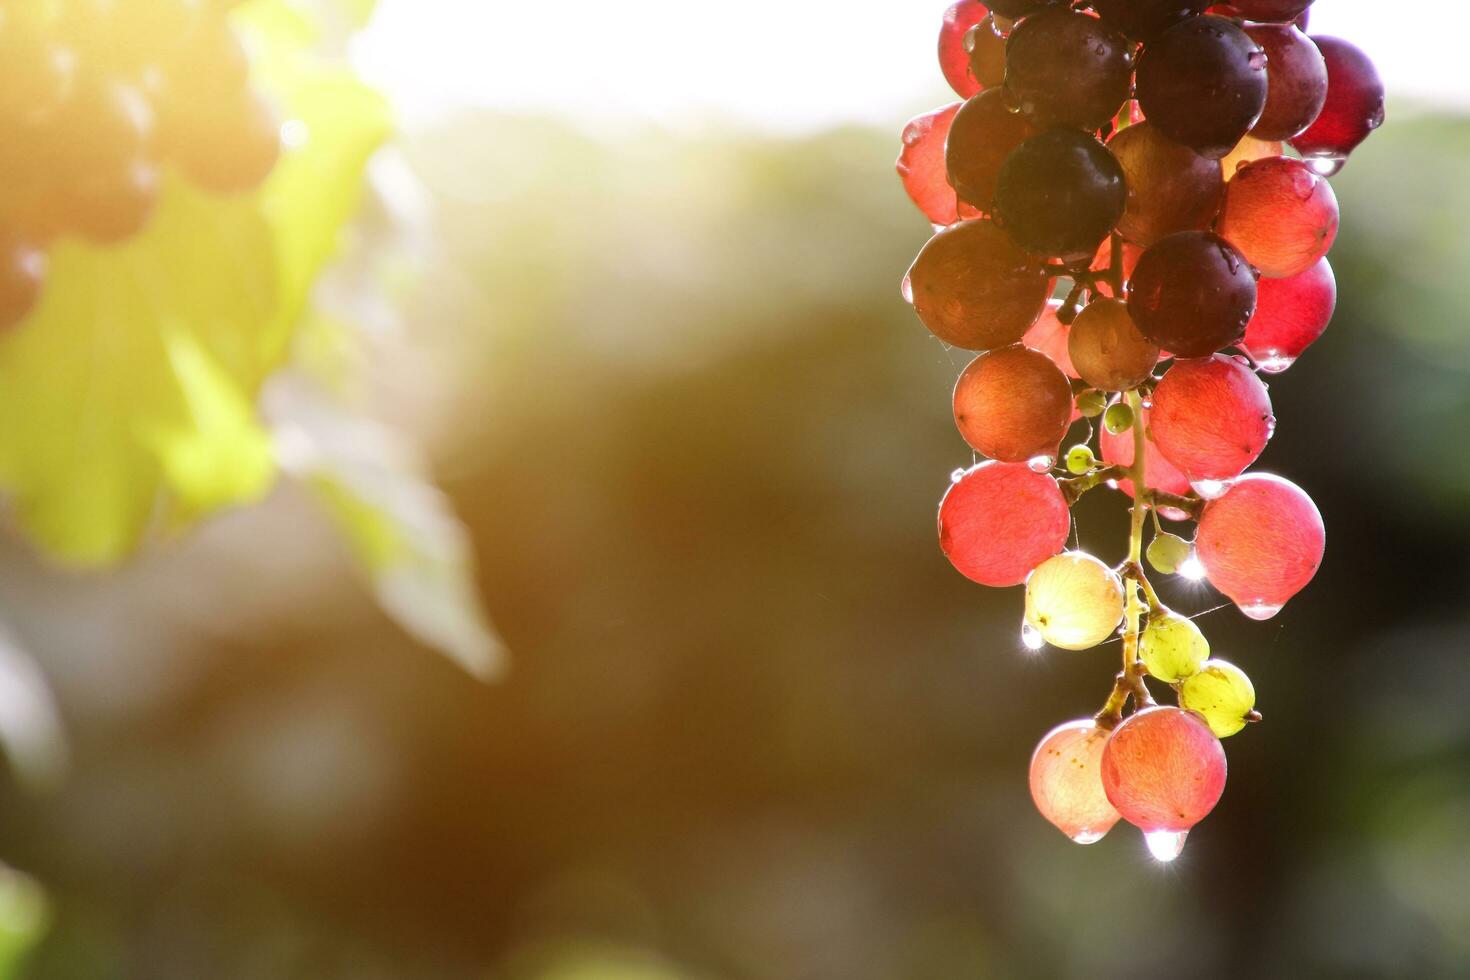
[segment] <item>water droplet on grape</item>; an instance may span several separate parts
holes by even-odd
[[[1224,495],[1231,487],[1233,481],[1209,480],[1201,480],[1191,482],[1192,489],[1202,498],[1206,500],[1214,500]]]
[[[1248,57],[1248,63],[1251,69],[1256,70],[1262,70],[1266,68],[1268,60],[1267,52],[1258,49],[1252,52]]]
[[[1023,644],[1028,650],[1035,651],[1039,651],[1045,646],[1045,642],[1040,632],[1028,623],[1023,623],[1021,630],[1021,639]]]
[[[1182,852],[1189,831],[1170,831],[1158,830],[1144,833],[1144,838],[1149,851],[1156,860],[1166,863],[1175,860]]]
[[[1259,621],[1269,620],[1279,613],[1283,607],[1279,605],[1262,602],[1252,602],[1240,606],[1241,612],[1251,619]]]
[[[1346,161],[1346,157],[1338,156],[1317,156],[1306,160],[1308,166],[1312,171],[1320,176],[1330,178],[1340,172]]]
[[[1296,358],[1285,354],[1275,349],[1267,349],[1256,362],[1256,366],[1262,371],[1269,374],[1275,374],[1283,372],[1295,363]]]
[[[910,275],[906,274],[903,279],[901,285],[901,293],[906,302],[913,306],[914,300],[914,294]]]
[[[1196,582],[1203,581],[1206,577],[1206,572],[1203,564],[1192,550],[1190,554],[1178,567],[1177,574],[1190,581]]]
[[[310,137],[310,129],[304,121],[297,119],[285,121],[280,127],[280,140],[284,146],[295,149],[306,145]]]
[[[951,474],[950,478],[952,483],[956,484],[961,481],[967,472],[964,468],[959,469],[955,469]]]
[[[1106,832],[1099,832],[1092,830],[1085,830],[1071,836],[1071,840],[1078,844],[1085,845],[1095,844],[1106,836]]]
[[[1040,473],[1047,473],[1055,466],[1056,460],[1054,456],[1046,455],[1039,455],[1029,459],[1027,465],[1033,472]]]
[[[912,146],[918,143],[922,138],[926,131],[924,127],[916,123],[910,123],[904,130],[902,134],[902,142],[907,146]]]

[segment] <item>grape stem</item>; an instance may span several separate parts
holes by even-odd
[[[1142,570],[1143,531],[1150,508],[1146,486],[1146,452],[1144,428],[1142,424],[1142,397],[1136,389],[1127,393],[1125,397],[1137,420],[1133,426],[1134,448],[1133,463],[1123,472],[1137,490],[1132,504],[1128,556],[1123,566],[1126,628],[1123,639],[1122,668],[1115,680],[1113,692],[1096,718],[1102,727],[1113,728],[1121,719],[1123,709],[1131,695],[1137,709],[1155,705],[1144,679],[1145,670],[1139,656],[1139,629],[1143,605],[1139,599],[1140,588],[1148,598],[1149,608],[1158,608],[1158,599]]]
[[[1109,481],[1128,478],[1130,470],[1122,466],[1114,465],[1095,470],[1082,476],[1058,481],[1064,498],[1070,507],[1084,494],[1090,490]]]

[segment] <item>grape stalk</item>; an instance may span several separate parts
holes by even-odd
[[[1384,87],[1370,59],[1346,40],[1308,35],[1311,0],[1240,0],[1226,5],[1177,0],[959,0],[944,13],[938,47],[941,72],[962,100],[918,116],[904,128],[898,167],[906,192],[935,228],[903,280],[903,293],[924,325],[945,345],[978,351],[953,389],[954,420],[963,439],[984,460],[955,473],[938,509],[940,549],[960,573],[983,586],[1025,586],[1022,640],[1031,649],[1091,650],[1118,641],[1122,660],[1097,715],[1066,722],[1042,737],[1030,764],[1031,795],[1041,815],[1078,844],[1100,841],[1120,819],[1137,826],[1155,858],[1171,861],[1224,792],[1227,765],[1222,740],[1261,720],[1251,679],[1237,665],[1215,657],[1195,619],[1164,606],[1148,572],[1206,580],[1251,619],[1269,619],[1310,582],[1323,560],[1326,529],[1307,492],[1280,476],[1250,471],[1276,429],[1263,377],[1288,369],[1326,330],[1337,300],[1328,254],[1339,228],[1339,205],[1328,180],[1384,118]],[[1117,565],[1068,547],[1075,501],[1102,486],[1131,497],[1128,545]],[[1174,706],[1157,702],[1150,680],[1172,690]],[[1062,450],[1079,425],[1086,433]]]

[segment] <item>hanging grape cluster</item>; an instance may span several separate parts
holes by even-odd
[[[1164,606],[1145,570],[1205,579],[1251,618],[1268,619],[1312,579],[1323,557],[1326,531],[1308,494],[1281,476],[1249,472],[1275,430],[1271,401],[1259,374],[1285,371],[1324,332],[1335,308],[1336,284],[1327,257],[1340,220],[1329,178],[1383,119],[1384,88],[1367,56],[1344,40],[1306,35],[1311,0],[1241,0],[1227,5],[1185,0],[961,0],[946,11],[939,39],[940,68],[963,100],[917,117],[905,127],[898,169],[910,197],[936,228],[904,279],[904,294],[928,329],[945,344],[982,352],[962,371],[952,398],[961,437],[987,461],[956,473],[939,509],[940,548],[959,572],[986,587],[1025,586],[1025,645],[1083,651],[1118,641],[1123,663],[1101,712],[1054,728],[1036,747],[1029,774],[1033,799],[1043,816],[1080,844],[1100,840],[1121,817],[1141,829],[1154,855],[1169,860],[1223,795],[1227,765],[1221,740],[1259,719],[1252,682],[1238,666],[1216,657],[1195,621]],[[1075,500],[1102,485],[1132,497],[1129,551],[1117,566],[1068,547]],[[1176,706],[1158,704],[1148,679],[1172,689]],[[1192,538],[1165,530],[1164,521],[1196,525]],[[1086,436],[1061,450],[1079,427]]]
[[[279,121],[271,105],[250,86],[250,60],[227,17],[236,0],[0,0],[0,329],[20,323],[37,303],[45,282],[48,251],[56,242],[72,238],[99,245],[117,245],[137,235],[149,221],[166,174],[176,173],[205,192],[230,195],[257,187],[273,169],[279,154]]]

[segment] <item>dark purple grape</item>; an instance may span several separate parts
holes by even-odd
[[[1180,22],[1203,12],[1209,4],[1209,0],[1093,0],[1091,5],[1103,22],[1136,40],[1145,41]]]
[[[954,117],[945,146],[945,159],[949,183],[961,200],[987,213],[992,209],[998,174],[1013,150],[1037,132],[1024,116],[1009,110],[1003,92],[993,89],[981,93],[965,103]]]
[[[1106,27],[1096,18],[1058,6],[1027,18],[1012,31],[1006,46],[1005,88],[1013,103],[1039,127],[1070,126],[1097,131],[1119,112],[1130,93],[1133,47],[1123,35]]]
[[[1146,118],[1172,139],[1211,159],[1225,157],[1256,123],[1265,107],[1268,88],[1266,55],[1255,41],[1231,20],[1207,15],[1189,19],[1164,32],[1145,46],[1137,71],[1136,94]]]
[[[1247,20],[1266,23],[1289,23],[1305,12],[1314,0],[1231,0],[1231,5]]]
[[[1132,276],[1128,310],[1143,336],[1180,358],[1204,357],[1241,341],[1258,301],[1255,272],[1233,246],[1214,233],[1193,231],[1168,236],[1144,252]]]
[[[1319,49],[1304,33],[1289,24],[1249,24],[1244,29],[1267,53],[1268,96],[1263,114],[1251,131],[1251,135],[1262,140],[1288,140],[1304,131],[1319,115],[1325,103],[1328,86],[1327,66]]]
[[[1014,150],[999,173],[995,202],[996,218],[1016,242],[1033,253],[1073,261],[1091,258],[1125,212],[1127,193],[1123,171],[1115,157],[1092,135],[1071,129],[1051,129],[1027,140]]]

